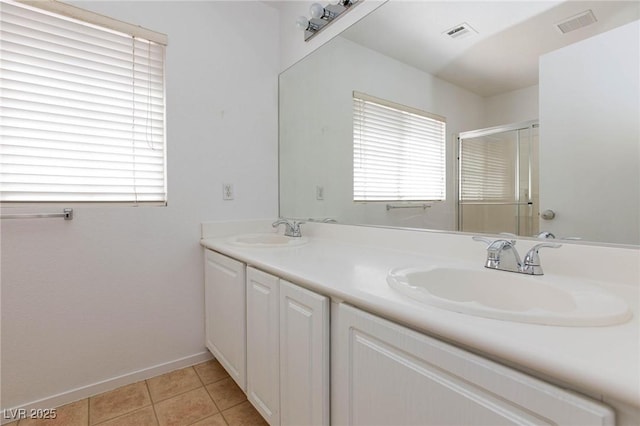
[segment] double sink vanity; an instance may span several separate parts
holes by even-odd
[[[205,249],[206,344],[270,425],[335,424],[371,425],[516,424],[566,424],[589,425],[640,424],[640,330],[638,318],[639,253],[637,249],[567,244],[557,250],[541,252],[544,276],[491,270],[492,253],[466,235],[317,223],[303,224],[301,236],[291,237],[273,229],[270,221],[203,223],[201,244]],[[533,249],[536,241],[521,240],[516,245]]]

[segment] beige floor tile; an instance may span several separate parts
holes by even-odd
[[[262,417],[248,401],[247,401],[222,412],[222,414],[229,426],[249,426],[268,425],[266,421]]]
[[[146,383],[142,381],[118,388],[112,391],[103,393],[89,399],[89,410],[90,420],[92,425],[126,414],[152,404],[147,388]]]
[[[214,359],[194,366],[195,370],[204,384],[207,385],[230,376],[228,374],[226,371],[217,360]]]
[[[87,426],[89,423],[88,402],[87,398],[79,401],[56,408],[56,415],[55,419],[23,419],[18,422],[19,426]]]
[[[216,414],[218,410],[204,387],[201,387],[155,404],[154,406],[160,426],[175,426],[188,425]]]
[[[193,424],[192,426],[227,426],[227,424],[221,414],[216,414],[215,416],[209,417],[198,422]]]
[[[152,406],[148,406],[138,410],[122,416],[107,421],[98,425],[99,426],[157,426],[158,424],[155,413]]]
[[[156,377],[147,380],[151,397],[154,403],[170,398],[177,395],[197,388],[202,386],[202,384],[193,368],[190,367],[178,370]]]
[[[244,393],[237,385],[234,380],[229,377],[206,386],[207,390],[217,406],[219,410],[223,411],[236,405],[246,400],[246,397]]]

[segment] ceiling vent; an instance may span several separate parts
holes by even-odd
[[[579,14],[571,17],[556,24],[556,28],[557,27],[561,33],[565,34],[570,32],[597,22],[597,20],[595,16],[591,10],[587,10]]]
[[[457,39],[466,37],[478,33],[470,25],[466,23],[462,23],[443,32],[443,34],[453,39]]]

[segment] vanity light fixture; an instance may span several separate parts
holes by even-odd
[[[304,16],[297,17],[296,23],[297,27],[304,31],[304,35],[305,41],[307,41],[340,16],[354,6],[358,4],[360,0],[339,0],[339,1],[331,3],[324,7],[319,3],[313,3],[310,8],[310,19]]]

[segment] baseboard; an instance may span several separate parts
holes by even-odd
[[[0,424],[5,424],[17,420],[15,413],[28,413],[33,409],[48,409],[57,407],[102,393],[113,389],[157,376],[172,371],[207,361],[212,358],[211,353],[207,351],[196,354],[172,361],[136,371],[75,389],[38,400],[16,407],[4,409],[0,410]]]

